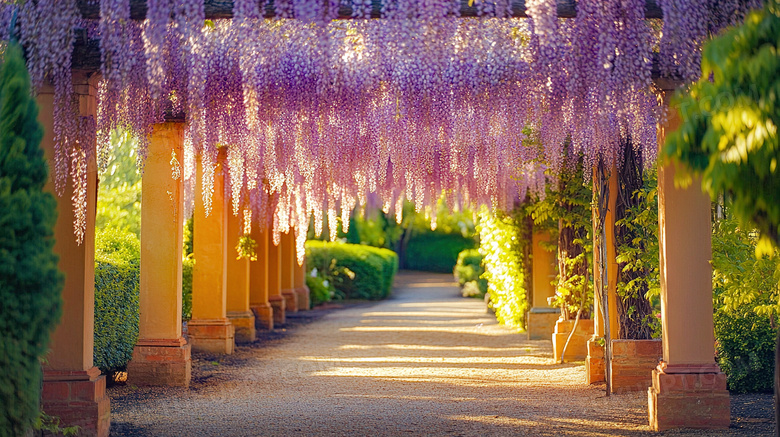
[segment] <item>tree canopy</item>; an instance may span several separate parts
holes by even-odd
[[[662,152],[667,160],[675,160],[688,165],[693,171],[702,175],[703,188],[715,198],[724,192],[731,201],[731,211],[746,223],[751,222],[761,231],[763,244],[759,244],[759,251],[767,252],[770,242],[780,245],[780,146],[777,129],[780,119],[780,64],[780,1],[769,0],[764,8],[749,15],[742,26],[733,28],[704,46],[702,63],[703,77],[687,92],[678,92],[673,105],[680,110],[683,122],[679,129],[670,135]]]

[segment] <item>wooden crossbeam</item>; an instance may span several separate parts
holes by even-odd
[[[207,19],[233,18],[233,0],[204,0],[204,11]],[[99,3],[93,0],[77,0],[78,6],[84,18],[91,19],[99,19]],[[558,8],[558,17],[563,18],[572,18],[576,16],[576,0],[557,0]],[[146,0],[130,0],[131,10],[131,18],[141,20],[145,18],[147,10]],[[664,16],[656,0],[646,0],[645,17],[660,19]],[[512,0],[512,17],[527,18],[525,0]],[[469,6],[469,0],[461,0],[461,17],[477,17],[477,9],[473,4]],[[352,19],[352,6],[340,6],[338,14],[339,19]],[[371,18],[381,18],[381,2],[377,0],[372,0]],[[273,0],[269,0],[266,4],[264,10],[264,17],[269,18],[275,17]]]

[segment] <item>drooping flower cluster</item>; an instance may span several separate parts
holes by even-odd
[[[479,18],[459,18],[460,0],[385,0],[378,20],[333,20],[344,2],[357,18],[371,16],[371,0],[275,0],[275,19],[262,19],[263,1],[234,0],[234,19],[206,20],[203,0],[149,0],[146,21],[131,21],[129,0],[100,0],[100,20],[96,23],[79,18],[75,0],[38,0],[21,8],[20,29],[34,83],[39,87],[48,79],[55,87],[56,174],[59,188],[68,174],[84,180],[86,160],[93,152],[104,162],[110,131],[125,126],[141,138],[141,159],[153,125],[169,118],[186,118],[183,175],[190,209],[199,189],[208,210],[212,201],[216,163],[223,155],[228,169],[226,187],[234,215],[243,211],[273,230],[274,241],[291,228],[305,229],[313,215],[316,230],[321,233],[325,214],[334,234],[338,214],[346,218],[354,207],[378,198],[385,211],[400,216],[404,199],[412,200],[419,211],[433,204],[444,191],[451,207],[486,205],[501,209],[509,208],[529,190],[543,191],[546,172],[563,172],[562,149],[567,139],[588,165],[617,159],[620,139],[629,137],[648,163],[655,157],[656,100],[651,91],[652,31],[644,17],[645,0],[578,0],[576,19],[558,19],[556,0],[527,0],[528,19],[513,18],[510,0],[475,0]],[[659,1],[667,19],[661,40],[661,72],[690,79],[698,75],[698,48],[705,35],[759,0],[733,0],[715,9],[713,0]],[[73,103],[69,58],[77,27],[100,39],[102,66],[97,120],[81,120]],[[0,26],[7,25],[13,5],[1,5]],[[301,249],[306,234],[299,231],[297,244]],[[90,137],[97,137],[97,153]]]

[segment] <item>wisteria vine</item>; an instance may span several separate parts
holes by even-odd
[[[659,109],[652,91],[653,45],[660,38],[660,68],[664,75],[690,81],[700,76],[699,49],[704,38],[760,4],[760,0],[658,0],[665,17],[660,37],[644,18],[645,0],[577,0],[577,18],[558,19],[556,0],[526,0],[528,19],[511,18],[511,0],[475,0],[479,18],[459,18],[459,0],[382,0],[381,19],[335,20],[340,5],[350,6],[355,18],[371,17],[371,0],[275,0],[275,19],[263,19],[264,1],[235,0],[233,19],[205,20],[203,0],[147,0],[147,18],[142,22],[130,20],[130,0],[100,0],[100,19],[95,22],[79,18],[75,0],[40,0],[23,4],[0,3],[0,27],[7,29],[14,11],[19,11],[18,29],[36,90],[52,82],[55,96],[55,179],[60,192],[69,173],[73,179],[78,233],[83,233],[86,162],[96,152],[99,164],[106,160],[111,129],[130,128],[141,140],[141,163],[155,123],[185,115],[186,123],[182,176],[189,210],[199,189],[208,212],[212,202],[217,161],[224,160],[226,187],[233,213],[253,218],[260,226],[270,228],[275,242],[290,229],[307,229],[312,216],[316,233],[323,232],[323,216],[327,216],[332,235],[340,215],[346,227],[351,209],[373,202],[400,221],[404,199],[412,201],[417,209],[431,211],[432,228],[436,222],[434,205],[443,192],[451,208],[482,205],[508,210],[530,190],[542,194],[549,175],[564,171],[562,147],[567,140],[590,166],[601,160],[615,162],[621,139],[629,138],[648,164],[656,155],[655,127]],[[75,30],[81,29],[101,41],[102,74],[99,85],[97,119],[84,119],[78,112],[70,69]],[[305,232],[297,232],[296,244],[302,261]],[[0,30],[0,37],[8,38],[11,32]]]

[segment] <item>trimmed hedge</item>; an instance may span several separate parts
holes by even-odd
[[[387,297],[390,293],[395,275],[398,269],[398,256],[391,250],[353,244],[324,242],[315,240],[311,240],[306,243],[307,266],[310,272],[315,268],[322,277],[327,279],[335,288],[343,293],[346,298],[375,300]]]
[[[132,357],[133,348],[138,338],[139,326],[139,293],[140,271],[139,267],[140,245],[136,236],[129,232],[109,228],[100,231],[96,236],[95,295],[94,363],[104,373],[108,375],[124,370]]]
[[[464,250],[477,247],[477,242],[472,238],[464,237],[460,234],[433,232],[427,232],[415,235],[409,240],[404,252],[405,269],[447,273],[452,272],[457,260],[458,254]]]

